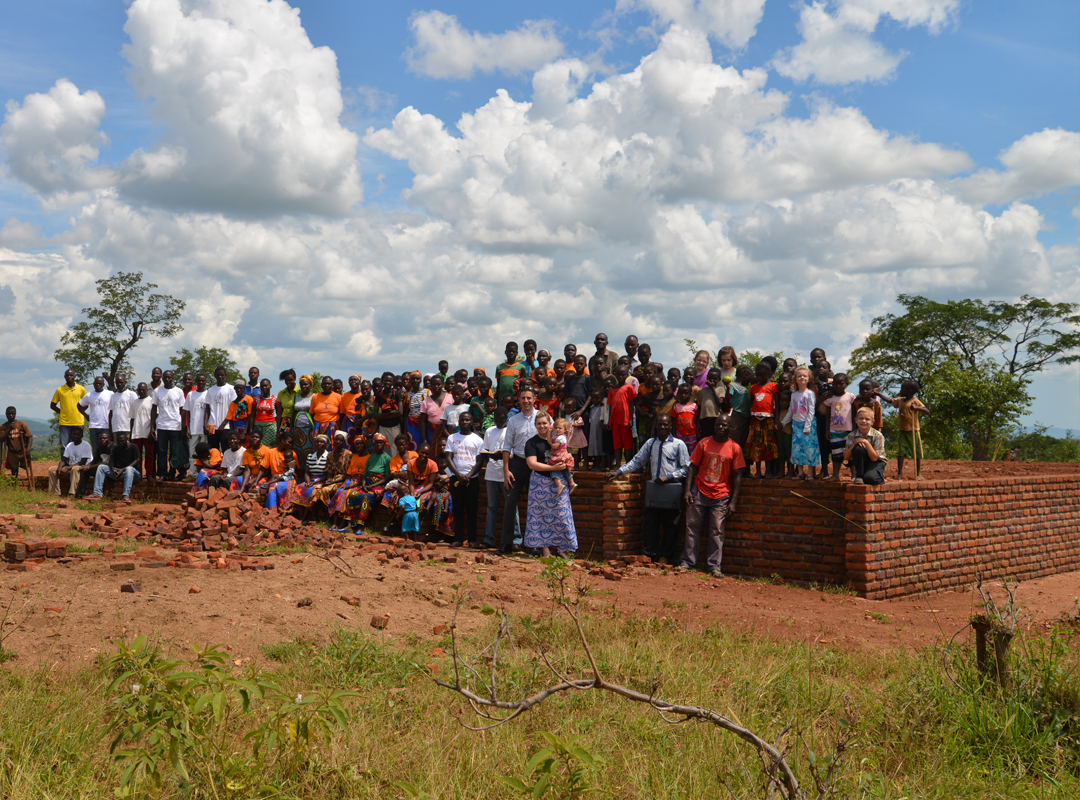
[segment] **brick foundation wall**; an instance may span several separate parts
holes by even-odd
[[[985,578],[1008,577],[1022,580],[1080,569],[1080,478],[1069,476],[1044,476],[1036,477],[890,483],[878,488],[848,485],[844,488],[849,518],[869,532],[849,523],[847,533],[847,583],[867,598],[876,599],[968,586],[978,574]]]
[[[844,584],[846,577],[847,524],[843,517],[845,510],[845,485],[825,482],[779,481],[764,481],[750,479],[743,482],[736,514],[727,520],[722,571],[742,576],[765,577],[777,575],[788,581]],[[794,495],[792,491],[821,504],[824,508]]]
[[[777,575],[789,582],[847,584],[870,600],[968,586],[978,574],[986,578],[1008,577],[1020,580],[1080,569],[1080,476],[1041,476],[1030,477],[887,483],[882,487],[815,481],[744,481],[737,514],[728,520],[723,563],[724,573],[757,577]],[[639,474],[606,483],[602,473],[579,471],[575,476],[579,486],[572,499],[580,556],[597,560],[641,553],[644,482]],[[133,487],[135,500],[178,504],[190,487],[190,483],[160,484],[144,480]],[[482,538],[486,516],[486,484],[481,485],[477,535]],[[369,519],[369,528],[382,531],[386,513],[381,508]],[[523,498],[519,506],[523,533],[526,522],[527,500]],[[427,516],[421,517],[422,534],[433,533]],[[496,523],[496,539],[501,542],[501,508]],[[45,492],[48,480],[39,476],[37,488]],[[701,560],[704,564],[706,542],[702,542]],[[114,495],[119,486],[106,484]]]

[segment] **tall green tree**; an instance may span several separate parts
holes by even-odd
[[[182,347],[171,359],[171,366],[174,373],[177,377],[189,372],[194,376],[201,374],[206,375],[208,382],[212,384],[217,367],[222,366],[226,369],[228,382],[232,382],[241,377],[236,363],[231,357],[228,351],[222,348],[201,346],[192,351]]]
[[[167,295],[156,293],[157,285],[143,282],[143,272],[121,273],[96,282],[99,299],[97,306],[81,310],[85,320],[75,323],[61,338],[61,347],[54,352],[54,359],[73,369],[81,380],[87,381],[97,374],[104,374],[109,389],[115,389],[115,379],[118,374],[132,375],[129,359],[131,351],[145,337],[171,338],[184,329],[178,322],[186,303]]]
[[[888,314],[873,320],[873,330],[852,355],[851,374],[876,378],[891,395],[905,380],[914,379],[923,386],[923,397],[934,416],[928,428],[928,439],[945,452],[954,452],[961,441],[970,445],[974,460],[986,460],[994,439],[1002,436],[1030,404],[1031,397],[1027,390],[1032,376],[1052,363],[1070,364],[1080,360],[1080,303],[1055,303],[1025,295],[1014,303],[968,299],[941,303],[916,295],[899,295],[897,301],[906,311],[902,314]]]

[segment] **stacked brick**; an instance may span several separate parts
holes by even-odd
[[[220,554],[245,546],[282,545],[286,546],[331,545],[339,538],[325,529],[302,524],[292,516],[280,514],[276,509],[269,510],[239,493],[210,488],[191,491],[176,511],[154,512],[143,518],[106,512],[84,516],[72,526],[81,533],[107,539],[125,538],[140,541],[152,540],[177,549],[179,556],[174,566],[205,563],[203,554],[209,554],[209,566],[242,569],[273,568],[266,564],[248,565],[242,557],[230,554],[227,558]]]
[[[67,560],[67,542],[59,539],[37,540],[9,539],[4,544],[3,559],[7,564],[7,570],[24,572],[33,570],[48,559]]]
[[[748,480],[743,482],[736,514],[727,520],[723,564],[724,572],[745,576],[766,577],[777,575],[790,582],[821,582],[843,584],[846,578],[847,524],[845,520],[845,488],[854,485],[829,482],[773,481]]]
[[[876,599],[968,586],[978,577],[1025,580],[1080,568],[1080,476],[1044,476],[1030,477],[890,483],[876,490],[861,486],[847,485],[845,497],[849,521],[847,533],[847,582],[863,596]]]

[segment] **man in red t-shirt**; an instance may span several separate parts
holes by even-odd
[[[699,441],[692,455],[683,501],[688,505],[685,544],[678,571],[684,571],[696,565],[703,521],[708,523],[708,537],[707,568],[713,577],[720,578],[726,516],[735,513],[745,464],[741,447],[730,438],[730,417],[726,413],[716,417],[713,435]]]

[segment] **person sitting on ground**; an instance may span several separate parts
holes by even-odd
[[[262,477],[266,482],[266,508],[271,509],[277,508],[283,513],[287,513],[291,507],[293,491],[300,474],[300,459],[292,444],[292,435],[290,431],[284,430],[278,433],[278,445],[267,453],[262,468]]]
[[[858,484],[877,485],[884,484],[886,463],[884,435],[873,427],[874,413],[869,407],[863,407],[856,414],[856,429],[849,433],[845,442],[844,459],[849,463],[853,482]]]
[[[220,450],[211,446],[208,442],[204,441],[196,445],[194,455],[194,464],[196,471],[196,487],[201,487],[220,477],[224,474],[222,463],[223,456]],[[234,431],[229,434],[228,441],[235,439],[238,433]]]
[[[265,485],[262,478],[262,467],[271,448],[263,443],[261,431],[257,428],[252,431],[249,441],[249,446],[245,450],[242,459],[242,470],[239,478],[234,480],[230,485],[230,489],[253,494],[258,493]],[[278,434],[275,429],[275,441]]]
[[[87,500],[96,501],[103,497],[105,479],[122,480],[123,486],[122,502],[130,504],[133,484],[142,479],[139,471],[140,449],[131,443],[127,432],[119,430],[116,434],[116,442],[111,447],[108,454],[108,462],[98,466],[95,475],[93,493]]]
[[[703,524],[708,537],[707,569],[714,578],[722,578],[722,558],[726,519],[735,513],[745,465],[741,448],[730,436],[730,415],[722,414],[716,418],[713,436],[699,441],[690,457],[690,465],[683,501],[688,506],[687,513],[685,543],[678,571],[685,571],[696,566]]]
[[[0,443],[7,446],[5,464],[13,477],[17,477],[20,467],[27,467],[32,458],[33,435],[26,423],[16,419],[17,411],[14,406],[9,406],[5,412],[7,421],[0,426]],[[0,465],[1,470],[5,465]]]
[[[66,446],[57,464],[49,468],[49,489],[50,493],[57,496],[61,495],[59,479],[64,476],[69,477],[69,495],[75,496],[82,473],[90,464],[93,458],[93,450],[89,443],[83,442],[83,431],[81,427],[70,431],[70,440]]]
[[[242,484],[244,471],[244,456],[247,450],[242,445],[240,437],[234,433],[228,439],[228,447],[222,454],[221,468],[223,474],[210,483],[216,487],[227,486],[231,489],[235,488],[239,489]],[[250,434],[254,436],[255,430]]]
[[[325,434],[320,433],[315,435],[313,451],[306,456],[305,472],[306,480],[296,485],[292,495],[292,505],[299,509],[298,518],[303,522],[307,521],[314,501],[313,493],[323,482],[327,472],[327,467],[331,454],[329,450],[329,437]]]

